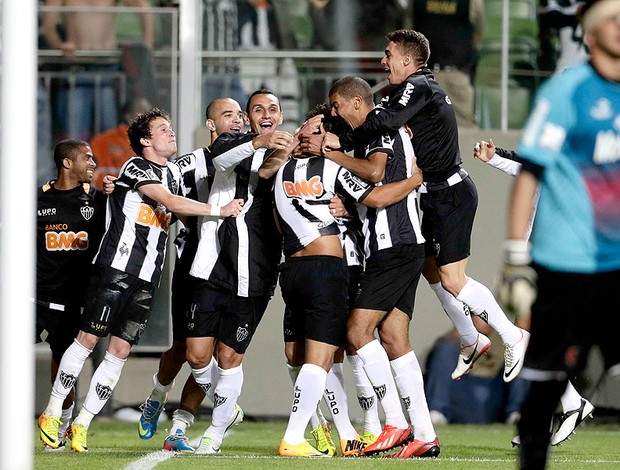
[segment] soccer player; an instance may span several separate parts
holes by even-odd
[[[598,344],[603,355],[605,370],[620,362],[616,340],[620,318],[610,305],[615,305],[617,289],[620,284],[620,158],[618,119],[620,112],[620,3],[616,0],[587,0],[580,11],[584,41],[590,52],[590,60],[574,66],[548,80],[538,92],[533,110],[517,149],[524,164],[513,185],[509,208],[508,239],[505,246],[504,280],[508,283],[513,277],[536,279],[537,295],[531,310],[531,340],[527,351],[522,376],[532,381],[519,424],[521,469],[545,468],[551,434],[549,425],[569,378],[583,365],[591,345]],[[538,192],[535,216],[529,241],[527,235],[532,213],[532,202]],[[584,321],[583,312],[596,312],[597,321]],[[582,418],[583,409],[575,413],[577,421]]]
[[[90,185],[96,166],[91,148],[86,141],[79,140],[64,140],[57,144],[54,150],[54,162],[57,169],[57,178],[46,183],[37,191],[37,274],[36,297],[36,340],[41,342],[41,335],[47,330],[46,340],[52,353],[51,368],[52,383],[58,371],[58,366],[63,354],[70,345],[80,329],[82,308],[85,300],[84,296],[93,258],[104,231],[106,198],[103,193]],[[62,405],[61,419],[63,423],[58,429],[57,448],[45,445],[45,450],[65,450],[65,435],[74,407],[76,389],[72,386]]]
[[[277,130],[283,117],[278,98],[270,90],[257,90],[249,98],[245,112],[252,131],[246,134],[225,133],[219,136],[212,147],[213,163],[216,169],[209,199],[210,204],[223,204],[235,198],[244,200],[244,209],[232,223],[209,220],[202,221],[199,246],[189,274],[198,279],[187,320],[187,359],[196,382],[205,392],[214,387],[214,406],[211,425],[206,429],[196,450],[197,455],[219,453],[226,429],[242,389],[243,377],[242,360],[251,340],[273,294],[277,280],[277,269],[281,256],[281,237],[275,225],[272,212],[271,181],[260,179],[257,171],[266,157],[273,152],[285,151],[293,139],[290,133]],[[212,384],[213,367],[218,375],[217,385]],[[217,364],[213,358],[216,350]]]
[[[339,235],[340,228],[329,208],[330,199],[338,193],[377,209],[381,209],[405,198],[421,183],[421,176],[411,158],[407,175],[397,182],[376,187],[360,179],[339,165],[326,159],[301,153],[287,162],[278,170],[274,190],[278,219],[284,235],[284,253],[286,260],[282,268],[280,283],[289,318],[286,323],[293,332],[288,336],[304,343],[304,362],[294,386],[295,394],[287,429],[280,445],[279,454],[286,456],[325,456],[304,440],[304,430],[323,393],[328,372],[332,365],[335,353],[344,341],[348,311],[348,272]],[[361,437],[357,436],[352,439],[361,443]],[[345,445],[342,450],[353,447]]]
[[[379,112],[370,114],[365,122],[351,132],[338,138],[328,133],[323,148],[326,157],[330,159],[330,152],[342,148],[346,150],[367,145],[384,132],[393,132],[406,125],[412,134],[411,142],[425,179],[420,191],[420,206],[424,214],[422,229],[426,244],[426,259],[423,273],[460,335],[461,351],[452,378],[456,380],[469,371],[475,362],[490,346],[490,340],[476,330],[469,316],[470,311],[479,316],[499,333],[504,343],[504,381],[509,382],[517,376],[522,366],[529,333],[510,322],[487,287],[466,275],[465,270],[470,253],[471,233],[477,205],[477,192],[473,182],[461,165],[455,114],[449,98],[437,83],[427,66],[430,50],[429,42],[421,33],[410,30],[397,30],[387,34],[388,43],[381,62],[388,74],[388,82],[396,87],[381,105]],[[464,312],[463,303],[468,307]]]
[[[53,448],[59,447],[58,434],[62,405],[75,383],[85,362],[100,338],[110,335],[110,342],[104,359],[94,372],[84,404],[67,431],[73,451],[86,453],[88,428],[94,416],[101,411],[117,383],[132,346],[137,343],[146,327],[155,290],[159,283],[164,261],[167,235],[173,212],[181,215],[234,216],[240,213],[244,201],[236,199],[221,207],[197,202],[179,195],[180,175],[177,167],[167,160],[177,152],[176,138],[167,114],[156,107],[145,113],[138,114],[130,124],[128,131],[129,140],[137,156],[126,162],[116,183],[116,188],[108,200],[106,230],[93,262],[92,275],[87,291],[81,329],[62,357],[47,407],[39,418],[40,436],[44,443]]]
[[[193,287],[196,281],[189,273],[198,245],[198,236],[199,226],[197,217],[189,217],[175,241],[178,257],[175,264],[172,281],[172,319],[173,341],[171,348],[162,354],[157,372],[153,378],[154,388],[142,407],[142,413],[139,424],[139,436],[143,439],[150,439],[156,432],[159,418],[166,402],[168,393],[174,385],[174,380],[186,360],[186,313],[190,310]],[[177,158],[174,162],[181,169],[183,194],[194,200],[207,201],[215,172],[212,160],[211,148],[218,136],[226,132],[242,133],[244,125],[243,113],[238,103],[230,98],[220,98],[212,101],[206,109],[206,126],[210,131],[211,145]],[[166,450],[190,453],[195,451],[189,444],[184,431],[194,423],[194,416],[205,396],[205,391],[198,386],[190,373],[182,392],[180,406],[172,415],[172,425],[162,447]],[[240,422],[243,418],[243,412],[236,408],[231,418],[231,422]],[[209,397],[213,401],[213,387],[206,392]],[[217,373],[213,379],[217,381]]]
[[[579,394],[570,380],[560,399],[562,411],[557,428],[551,438],[550,444],[554,446],[559,445],[569,438],[579,424],[592,415],[594,407],[590,402]],[[519,157],[515,152],[496,147],[490,138],[489,142],[479,141],[474,148],[474,157],[510,175],[515,176],[520,172],[522,165]],[[535,287],[530,280],[523,279],[522,288],[518,296],[512,295],[508,292],[500,292],[500,300],[505,296],[514,303],[511,307],[516,316],[516,323],[528,330],[531,319],[531,305],[535,297]],[[520,440],[518,435],[511,441],[514,446],[519,445]],[[531,223],[528,229],[528,240],[531,227]]]
[[[365,274],[360,284],[360,292],[348,322],[347,340],[358,356],[379,397],[386,416],[386,425],[376,441],[363,450],[367,454],[382,452],[408,441],[411,430],[402,412],[397,389],[407,405],[411,421],[415,428],[416,438],[394,455],[400,458],[439,455],[439,445],[431,420],[424,393],[422,372],[408,337],[409,325],[413,312],[415,293],[424,261],[423,237],[421,232],[416,193],[411,193],[407,199],[382,211],[360,210],[364,225],[365,247]],[[332,152],[326,157],[377,185],[400,180],[408,170],[407,162],[414,153],[407,129],[403,127],[398,132],[385,135],[365,147],[356,147],[353,159],[341,152]],[[341,116],[356,130],[370,115],[375,113],[371,87],[359,77],[345,77],[332,86],[329,95],[332,113]],[[381,343],[375,339],[374,332],[378,327]],[[396,383],[392,377],[390,366],[395,371]],[[313,152],[321,151],[314,146]]]

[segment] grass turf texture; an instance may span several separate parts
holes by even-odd
[[[90,427],[88,441],[89,453],[77,455],[68,448],[63,452],[44,452],[36,428],[34,461],[35,469],[46,470],[122,469],[131,470],[177,470],[205,468],[234,469],[332,469],[411,468],[412,464],[421,469],[500,470],[517,468],[517,450],[510,447],[510,440],[514,435],[514,427],[502,425],[449,425],[436,427],[441,446],[441,453],[438,459],[392,460],[375,457],[367,458],[344,458],[340,457],[320,459],[284,458],[277,455],[278,446],[287,424],[283,421],[252,421],[248,419],[228,433],[220,455],[175,455],[161,450],[169,422],[161,422],[157,434],[150,440],[144,441],[138,438],[137,424],[113,421],[109,422],[95,420]],[[620,424],[589,425],[578,427],[576,435],[562,446],[553,448],[549,470],[580,470],[585,469],[608,470],[620,468]],[[209,423],[200,420],[190,429],[188,436],[195,445]],[[337,444],[337,435],[334,431],[333,438]],[[312,439],[308,432],[306,438]]]

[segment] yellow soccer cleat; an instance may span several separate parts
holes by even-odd
[[[319,451],[313,447],[305,440],[301,443],[292,445],[282,440],[278,451],[280,456],[295,457],[328,457],[328,455],[323,453]]]
[[[362,439],[366,445],[367,446],[373,443],[377,440],[378,437],[379,436],[368,431],[364,431],[363,436],[362,434]]]
[[[71,440],[71,447],[74,451],[79,453],[88,452],[87,442],[87,438],[88,428],[82,425],[71,425],[67,431],[67,438]]]
[[[329,425],[326,421],[324,424],[318,426],[310,432],[315,440],[316,445],[316,449],[320,452],[330,457],[334,456],[336,452],[336,447],[331,437],[331,430]]]
[[[52,449],[57,449],[59,446],[58,432],[59,428],[62,423],[60,417],[52,416],[41,414],[38,419],[38,425],[40,429],[40,437],[45,445]]]

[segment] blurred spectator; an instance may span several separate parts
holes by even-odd
[[[579,61],[586,59],[588,55],[583,44],[581,28],[577,15],[577,8],[585,2],[578,0],[541,0],[541,7],[539,14],[540,56],[539,65],[542,70],[554,71],[559,72]]]
[[[386,34],[391,31],[402,28],[403,26],[404,13],[409,0],[385,0],[381,2],[374,0],[357,0],[356,5],[358,10],[357,15],[358,19],[357,24],[358,43],[357,48],[362,51],[372,51],[383,50],[387,43]]]
[[[204,51],[237,51],[239,47],[239,25],[238,0],[203,0],[203,35],[202,47]],[[207,58],[203,59],[202,100],[202,109],[206,108],[207,104],[220,97],[228,97],[234,99],[244,110],[247,99],[247,95],[240,79],[240,66],[238,58]]]
[[[103,176],[110,175],[117,177],[122,166],[129,158],[135,155],[130,145],[127,133],[129,123],[134,116],[139,113],[148,111],[152,106],[150,102],[144,98],[135,98],[126,102],[122,108],[120,118],[120,123],[117,127],[107,130],[96,135],[91,139],[91,148],[93,152],[97,166],[94,172],[93,181],[94,186],[98,188],[103,188]]]
[[[291,27],[292,19],[287,2],[283,0],[239,0],[240,47],[244,50],[270,51],[276,49],[294,49],[298,46]],[[280,99],[284,120],[297,123],[301,117],[299,108],[301,93],[298,72],[294,61],[289,58],[279,59],[256,57],[242,60],[242,74],[245,89],[253,90],[261,88],[271,89]]]
[[[516,423],[520,416],[519,411],[525,397],[529,382],[518,377],[509,383],[503,382],[503,349],[493,346],[487,354],[480,357],[470,373],[461,377],[458,381],[452,380],[451,373],[460,351],[459,335],[454,329],[437,339],[427,359],[425,383],[427,400],[433,424],[457,423],[462,424],[488,424],[496,422]],[[475,316],[472,316],[476,326],[496,344],[501,345],[501,337]]]
[[[45,13],[42,24],[42,30],[47,47],[61,50],[64,57],[58,64],[60,69],[70,73],[70,77],[62,82],[57,91],[53,105],[53,120],[56,140],[68,137],[78,138],[88,141],[94,133],[101,129],[108,129],[117,125],[117,99],[114,79],[109,76],[121,70],[118,56],[96,57],[93,51],[115,51],[118,47],[116,34],[114,13],[86,11],[66,12],[53,11]],[[113,7],[119,4],[134,7],[150,7],[149,0],[126,0],[122,1],[110,0],[46,0],[44,5],[52,7]],[[152,49],[154,32],[152,14],[141,14],[142,37],[145,46]]]
[[[451,0],[439,2],[431,0],[413,0],[413,28],[422,33],[429,39],[431,54],[428,66],[434,73],[436,80],[447,93],[455,109],[457,122],[460,127],[475,127],[474,112],[474,89],[473,84],[478,57],[478,48],[484,28],[484,5],[482,0]]]

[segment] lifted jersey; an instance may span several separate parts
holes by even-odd
[[[169,161],[164,165],[159,165],[141,157],[133,157],[123,165],[113,193],[109,196],[106,232],[94,261],[96,265],[109,266],[132,275],[158,286],[165,258],[168,231],[172,218],[172,213],[163,205],[149,198],[139,191],[139,187],[150,184],[162,184],[173,194],[178,195],[180,191],[180,173],[178,167]]]
[[[106,196],[100,191],[85,184],[70,190],[57,190],[51,181],[39,188],[37,196],[37,300],[69,306],[81,306],[88,281],[91,263],[104,231]]]
[[[373,186],[332,161],[321,157],[309,157],[290,160],[281,167],[276,176],[274,187],[275,202],[284,238],[284,255],[289,256],[299,251],[321,236],[341,234],[339,224],[329,210],[329,202],[334,195],[339,194],[359,202],[363,201],[372,190]]]

